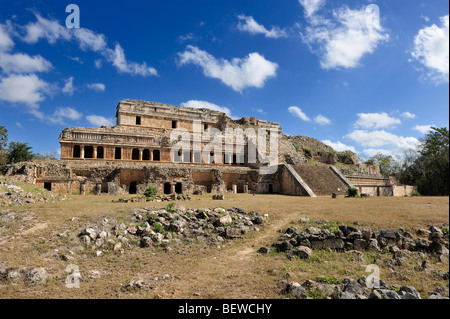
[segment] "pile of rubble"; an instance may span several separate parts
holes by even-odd
[[[10,268],[5,268],[1,267],[0,270],[0,283],[15,283],[20,281],[31,284],[35,285],[45,283],[47,279],[51,278],[51,275],[48,274],[46,269],[41,267],[39,268],[22,267],[18,269]]]
[[[333,283],[329,283],[320,278],[316,281],[308,280],[301,284],[292,281],[290,282],[282,281],[282,287],[281,294],[288,298],[301,299],[422,299],[420,294],[413,286],[391,286],[381,280],[375,287],[371,284],[368,285],[364,276],[358,280],[347,278],[341,282],[337,281]],[[447,299],[450,297],[442,297],[439,293],[435,292],[430,294],[429,299]]]
[[[143,248],[160,247],[171,250],[170,246],[185,243],[199,243],[221,247],[227,240],[241,238],[245,235],[260,230],[261,225],[267,221],[268,216],[253,212],[246,212],[240,208],[225,209],[221,208],[209,209],[187,209],[173,203],[168,205],[166,209],[159,209],[151,208],[134,210],[132,218],[127,225],[123,223],[119,224],[106,218],[101,223],[94,225],[88,225],[79,233],[78,237],[83,244],[97,250],[97,255],[101,255],[103,250],[121,251],[132,246],[139,246]]]
[[[11,182],[6,182],[0,181],[0,206],[20,205],[51,202],[63,200],[66,199],[61,195],[56,195],[44,189],[40,189],[35,192],[29,192]]]
[[[137,196],[130,198],[121,198],[117,200],[114,200],[111,202],[116,203],[126,203],[147,202],[160,202],[181,201],[188,201],[192,200],[191,196],[187,195],[175,194],[171,194],[169,195],[159,195],[153,198],[149,198],[145,196]]]
[[[365,228],[360,231],[354,227],[342,225],[331,228],[322,228],[310,227],[303,231],[299,231],[298,227],[291,227],[286,229],[280,239],[272,245],[279,252],[286,252],[288,259],[297,256],[301,258],[308,258],[314,249],[329,249],[341,251],[375,251],[388,250],[394,253],[394,259],[401,261],[402,255],[402,250],[427,253],[434,253],[440,261],[448,260],[449,250],[449,240],[448,223],[441,228],[434,226],[430,226],[429,230],[423,229],[417,229],[416,234],[421,237],[416,237],[410,232],[400,229],[396,231],[384,230],[374,231],[369,228]],[[268,252],[270,248],[262,247],[259,252]]]

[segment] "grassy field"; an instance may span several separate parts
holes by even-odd
[[[278,231],[298,222],[303,217],[309,217],[313,221],[339,222],[346,225],[367,226],[373,229],[397,229],[414,230],[418,228],[427,228],[430,224],[441,225],[449,222],[449,197],[381,198],[350,199],[312,198],[271,195],[227,195],[225,201],[212,201],[211,195],[193,196],[193,200],[177,203],[187,208],[240,207],[270,215],[270,222],[259,231],[245,238],[226,243],[224,248],[185,244],[174,247],[173,251],[149,250],[136,247],[122,253],[109,251],[97,258],[91,250],[80,247],[75,251],[70,260],[63,260],[55,255],[56,250],[66,253],[83,226],[90,222],[100,222],[104,217],[126,220],[132,208],[165,207],[168,203],[111,203],[120,197],[102,196],[72,196],[65,201],[7,208],[16,212],[20,217],[15,223],[1,224],[2,230],[0,241],[0,268],[45,267],[53,277],[44,284],[34,286],[24,282],[0,284],[0,298],[280,298],[280,281],[286,279],[302,282],[308,279],[314,280],[319,276],[334,277],[341,280],[346,277],[359,278],[364,275],[366,266],[372,262],[381,265],[381,279],[392,284],[413,285],[425,296],[441,286],[447,296],[449,282],[436,279],[432,273],[417,271],[414,259],[392,272],[382,267],[383,261],[392,258],[391,254],[364,253],[366,261],[355,260],[351,254],[328,251],[315,251],[309,260],[288,260],[284,254],[272,253],[264,256],[255,252],[262,246],[269,246],[281,236]],[[173,280],[157,284],[153,287],[131,292],[123,289],[130,279],[148,276],[161,276],[168,273]],[[79,289],[69,289],[63,284],[67,275],[65,269],[70,263],[79,266],[83,280]],[[448,271],[450,265],[430,260],[431,269]],[[97,271],[101,278],[90,278],[88,273],[93,270]],[[62,232],[73,236],[60,236]]]

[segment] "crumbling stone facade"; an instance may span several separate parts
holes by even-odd
[[[318,140],[305,137],[294,138],[284,136],[279,124],[246,117],[234,121],[224,113],[207,109],[199,109],[133,100],[124,100],[119,103],[116,110],[117,126],[96,128],[66,128],[60,133],[61,161],[36,161],[17,164],[9,167],[7,175],[25,175],[29,182],[60,194],[133,194],[142,193],[150,186],[157,188],[160,194],[233,193],[275,193],[299,196],[315,196],[345,195],[348,187],[359,187],[360,191],[375,196],[403,195],[410,189],[395,189],[389,178],[380,176],[377,167],[365,167],[355,158],[343,158],[345,163],[350,162],[358,166],[360,175],[354,177],[354,171],[344,175],[334,166],[307,166],[305,158],[298,151],[299,142],[309,147]],[[324,148],[314,157],[325,164],[335,164],[338,157],[326,153],[329,147]]]

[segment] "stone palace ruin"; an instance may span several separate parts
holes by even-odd
[[[356,156],[342,160],[355,169],[347,171],[337,169],[334,152],[326,153],[314,158],[320,165],[308,165],[305,157],[287,136],[283,135],[280,124],[249,118],[233,120],[225,114],[217,111],[174,106],[151,102],[124,100],[118,104],[116,114],[117,125],[113,127],[89,128],[66,128],[60,133],[61,161],[35,161],[15,164],[8,168],[7,175],[24,175],[29,182],[60,194],[141,194],[150,186],[156,187],[161,194],[242,193],[268,194],[273,193],[300,196],[318,196],[345,195],[349,187],[357,187],[360,192],[373,196],[408,196],[415,187],[398,185],[393,178],[380,175],[378,167],[360,164]],[[242,133],[231,136],[231,143],[226,143],[228,130]]]

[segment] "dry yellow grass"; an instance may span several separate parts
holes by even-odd
[[[279,236],[278,230],[289,226],[303,217],[310,217],[311,221],[322,220],[367,226],[376,229],[413,229],[431,224],[441,225],[449,222],[449,197],[385,198],[351,199],[311,198],[272,195],[227,195],[225,201],[213,201],[210,195],[194,196],[192,201],[178,203],[188,208],[239,207],[271,215],[270,223],[261,230],[245,239],[227,243],[223,249],[193,245],[182,245],[169,252],[137,248],[127,249],[124,253],[106,252],[102,257],[95,257],[90,250],[76,252],[73,260],[65,261],[51,256],[50,252],[55,249],[62,251],[71,244],[69,238],[61,238],[56,235],[66,230],[75,235],[87,222],[99,222],[103,217],[126,218],[131,208],[164,207],[168,203],[110,203],[119,197],[99,196],[73,196],[70,200],[59,202],[9,208],[21,212],[33,212],[36,219],[32,229],[18,225],[10,226],[11,237],[5,243],[0,239],[0,265],[15,268],[22,266],[33,267],[46,267],[54,277],[45,284],[33,286],[20,282],[13,284],[0,284],[0,298],[279,298],[279,281],[288,278],[301,282],[307,279],[314,279],[318,276],[333,276],[340,279],[347,277],[359,278],[365,271],[366,264],[390,258],[390,256],[365,253],[366,263],[352,261],[350,254],[322,251],[314,251],[312,259],[290,261],[282,254],[259,255],[255,252],[262,246],[271,245]],[[394,273],[382,269],[382,279],[393,284],[409,284],[415,286],[424,295],[442,285],[448,295],[448,282],[435,280],[431,274],[414,270],[415,265],[411,263],[400,268]],[[168,274],[178,277],[172,282],[131,293],[122,289],[130,279],[143,275],[159,275]],[[79,266],[83,279],[80,289],[67,289],[63,283],[67,275],[65,269],[71,263]],[[102,271],[102,277],[98,279],[87,278],[90,270]],[[447,264],[433,264],[433,269],[449,271]],[[71,222],[72,217],[78,217],[77,221]]]

